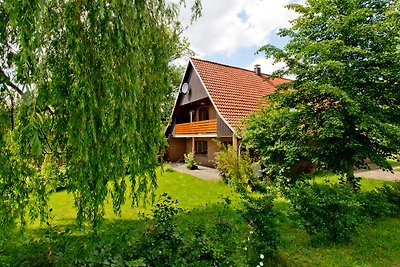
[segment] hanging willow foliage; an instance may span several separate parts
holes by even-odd
[[[161,121],[161,104],[169,91],[168,63],[180,54],[185,47],[179,34],[182,30],[177,18],[179,7],[183,2],[176,4],[161,0],[85,0],[19,1],[6,1],[0,1],[0,9],[8,16],[4,20],[2,32],[15,29],[11,42],[15,47],[14,65],[17,82],[30,86],[22,94],[16,120],[17,125],[10,140],[17,140],[19,162],[27,162],[34,174],[21,176],[38,180],[41,185],[46,182],[38,174],[43,163],[51,157],[58,164],[66,167],[66,183],[74,196],[78,222],[89,221],[96,227],[104,214],[104,203],[109,193],[112,197],[114,210],[117,214],[125,200],[127,185],[131,185],[131,200],[134,205],[141,199],[149,199],[156,185],[155,169],[158,163],[157,159],[163,140]],[[200,6],[197,0],[194,6],[194,16],[199,15]],[[38,203],[43,211],[46,202],[45,198]],[[11,108],[6,104],[1,112],[5,113]],[[1,43],[7,42],[6,38],[1,38]],[[6,179],[0,175],[1,183]],[[9,83],[3,88],[11,88]]]

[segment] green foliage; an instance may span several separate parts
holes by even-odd
[[[1,211],[2,217],[10,213],[9,221],[27,214],[45,217],[47,192],[59,186],[54,178],[58,167],[63,165],[65,172],[61,186],[66,186],[74,195],[78,222],[88,221],[95,227],[100,223],[104,213],[104,204],[108,194],[112,195],[114,211],[118,214],[125,199],[127,179],[131,181],[131,202],[136,205],[140,199],[148,200],[156,186],[155,169],[158,165],[157,156],[164,142],[162,132],[163,103],[171,93],[173,80],[170,61],[187,51],[187,42],[181,38],[182,26],[178,20],[179,8],[185,4],[183,0],[175,4],[168,1],[127,1],[123,0],[107,1],[16,1],[6,0],[0,3],[0,152],[10,158],[0,169],[0,184],[8,194],[0,196],[22,203],[14,206],[5,198],[6,207],[13,210]],[[198,17],[200,10],[200,2],[196,0],[193,7],[193,16]],[[130,177],[124,177],[128,170]]]
[[[360,205],[351,189],[346,186],[340,185],[298,183],[296,187],[292,189],[288,196],[293,206],[295,212],[301,216],[302,224],[309,235],[317,242],[331,241],[336,242],[349,242],[356,233],[360,223]]]
[[[176,229],[176,216],[180,210],[176,206],[178,202],[166,194],[161,195],[159,201],[156,205],[153,211],[153,222],[148,227],[138,245],[141,251],[140,253],[147,265],[156,266],[176,266],[178,263],[179,257],[177,257],[179,247],[182,246],[183,241]]]
[[[254,176],[252,167],[251,163],[251,159],[248,151],[241,151],[240,158],[237,150],[232,146],[229,145],[225,147],[220,146],[222,150],[216,154],[215,159],[216,168],[221,176],[225,182],[232,186],[235,190],[239,192],[248,191],[253,191],[254,185],[258,179]]]
[[[165,172],[171,173],[176,171],[170,166],[168,165],[165,166],[164,165],[162,170]]]
[[[247,259],[243,252],[243,240],[245,232],[245,228],[243,222],[237,212],[230,208],[230,201],[227,197],[224,204],[219,203],[208,207],[204,210],[200,209],[196,209],[186,214],[187,218],[187,222],[183,225],[185,228],[185,245],[182,250],[185,265],[190,266],[245,266],[247,263]]]
[[[188,169],[195,169],[197,164],[196,159],[195,161],[194,154],[191,152],[187,153],[189,154],[184,154],[184,158],[185,164]]]
[[[332,246],[316,246],[310,242],[306,232],[287,215],[290,210],[290,203],[281,198],[275,199],[273,208],[277,214],[277,227],[280,234],[277,254],[272,261],[260,251],[256,251],[249,241],[258,240],[254,230],[234,207],[244,208],[237,198],[226,198],[235,195],[228,187],[222,183],[204,181],[178,172],[171,173],[163,172],[159,179],[158,192],[166,192],[179,200],[179,206],[171,205],[176,208],[183,207],[188,210],[170,217],[174,226],[175,235],[184,241],[178,249],[177,258],[178,266],[255,266],[261,262],[266,266],[330,266],[339,265],[354,266],[359,265],[382,266],[391,266],[400,260],[398,251],[400,230],[400,220],[385,218],[360,228],[361,235],[355,237],[351,243]],[[0,265],[9,266],[147,266],[143,257],[148,252],[140,250],[141,240],[154,229],[155,221],[150,218],[142,220],[137,217],[135,209],[132,211],[129,203],[125,203],[122,218],[118,218],[112,212],[111,202],[106,209],[106,222],[94,233],[89,229],[77,229],[70,217],[74,215],[72,198],[67,198],[67,191],[55,193],[50,199],[49,205],[55,208],[52,212],[54,219],[50,220],[50,226],[29,225],[23,235],[14,225],[8,228],[0,227]],[[216,203],[218,194],[223,194],[225,203]],[[51,262],[48,261],[49,246],[51,253]],[[150,212],[150,206],[143,210],[143,212]],[[252,216],[262,216],[262,212]],[[382,186],[376,182],[375,187]],[[259,258],[261,253],[265,259]],[[256,194],[259,198],[264,196]]]
[[[279,241],[280,239],[277,226],[277,215],[273,208],[274,208],[274,202],[275,195],[271,193],[266,193],[259,196],[244,195],[244,210],[241,214],[250,227],[250,231],[246,242],[247,250],[246,250],[250,260],[250,265],[254,266],[260,262],[260,255],[262,255],[262,260],[265,256],[267,261],[277,253]]]
[[[386,196],[388,203],[389,203],[394,206],[393,211],[393,215],[400,216],[400,182],[396,181],[394,185],[386,184],[380,189],[379,190],[380,192]]]
[[[8,227],[17,220],[21,226],[25,226],[25,218],[26,214],[31,220],[39,217],[41,221],[45,221],[46,217],[45,213],[47,209],[47,200],[45,184],[40,177],[36,176],[36,168],[29,160],[19,157],[18,151],[19,147],[14,138],[7,134],[2,141],[4,142],[0,149],[0,204],[0,227]]]
[[[252,114],[248,119],[244,136],[244,142],[248,148],[253,150],[258,154],[260,162],[264,168],[264,172],[273,180],[278,182],[283,185],[292,184],[301,179],[304,174],[308,173],[313,166],[313,159],[312,155],[308,154],[309,150],[304,150],[303,145],[304,140],[297,135],[298,128],[294,126],[299,122],[294,111],[284,108],[280,108],[272,102],[260,112],[256,114]]]
[[[381,168],[392,169],[386,159],[398,154],[400,139],[400,95],[399,84],[400,54],[398,49],[400,37],[400,25],[399,0],[391,1],[346,0],[342,1],[326,0],[310,0],[303,4],[292,4],[288,7],[297,12],[299,17],[292,21],[292,28],[279,30],[280,36],[290,38],[289,43],[281,50],[268,44],[260,49],[268,57],[273,56],[275,60],[285,62],[288,68],[275,73],[275,75],[295,74],[296,78],[293,82],[286,84],[267,98],[268,106],[250,118],[244,137],[250,147],[258,152],[262,163],[272,175],[292,178],[291,171],[294,166],[303,162],[317,163],[319,168],[328,169],[345,175],[352,184],[354,166],[365,167],[364,159],[369,158]]]
[[[142,259],[147,266],[201,266],[242,265],[246,262],[245,258],[241,257],[239,248],[241,244],[241,240],[237,237],[244,232],[239,231],[238,222],[234,220],[228,210],[229,204],[223,206],[215,206],[212,213],[202,219],[195,220],[191,219],[178,227],[177,222],[180,209],[176,207],[177,201],[172,200],[167,194],[163,194],[155,208],[153,218],[149,223],[145,232],[138,241],[136,247],[136,258]],[[192,214],[195,216],[204,212],[200,209],[196,209],[188,213],[179,215],[184,217]]]
[[[360,204],[360,215],[364,216],[368,220],[374,221],[377,219],[390,216],[392,214],[394,207],[389,203],[386,195],[379,190],[367,192],[357,192],[356,195],[357,200]]]

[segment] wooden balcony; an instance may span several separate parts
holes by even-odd
[[[193,134],[212,133],[216,133],[217,131],[217,121],[218,120],[215,119],[211,120],[206,120],[189,123],[185,123],[179,124],[176,125],[176,134]]]

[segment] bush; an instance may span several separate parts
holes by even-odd
[[[388,203],[392,205],[392,215],[396,216],[400,216],[400,182],[398,181],[393,184],[394,185],[386,184],[380,190],[380,192],[386,196]]]
[[[177,201],[173,199],[165,193],[161,195],[161,196],[153,211],[153,218],[152,223],[150,223],[141,239],[138,243],[138,247],[140,247],[140,255],[144,260],[145,263],[150,266],[176,266],[179,259],[178,255],[178,251],[183,241],[176,229],[176,216],[180,210],[177,206]]]
[[[318,184],[299,183],[289,191],[289,198],[292,203],[294,210],[302,219],[302,224],[313,241],[319,241],[348,242],[357,233],[357,229],[360,223],[360,205],[353,191],[347,186],[336,184],[332,185],[328,184]]]
[[[250,261],[250,266],[256,266],[260,260],[260,255],[262,255],[261,261],[267,256],[266,260],[270,260],[277,251],[279,241],[279,237],[277,225],[277,215],[273,209],[274,206],[273,201],[275,197],[271,192],[257,197],[249,195],[244,195],[244,210],[242,213],[243,218],[245,219],[250,227],[249,235],[247,239],[246,245]]]
[[[257,180],[254,176],[250,157],[248,152],[242,151],[240,159],[237,150],[231,146],[228,145],[227,147],[221,147],[221,151],[217,153],[215,158],[216,168],[219,172],[224,181],[230,185],[237,191],[252,191]]]
[[[64,226],[58,227],[48,224],[48,229],[41,238],[10,243],[8,239],[0,243],[0,252],[4,250],[8,253],[0,254],[1,265],[9,266],[248,266],[243,243],[246,233],[246,226],[240,214],[235,210],[229,207],[230,199],[225,199],[226,203],[214,205],[183,212],[177,206],[177,202],[164,193],[155,206],[152,218],[148,217],[143,220],[113,222],[106,226],[99,232],[87,232],[83,229],[79,230],[70,230]]]
[[[242,242],[246,231],[242,219],[234,210],[230,209],[228,204],[223,206],[219,204],[211,206],[205,210],[200,209],[191,211],[188,224],[185,227],[186,233],[184,239],[185,246],[182,249],[182,256],[187,266],[247,266],[247,259],[242,251],[243,246]],[[198,218],[193,220],[193,215]]]
[[[183,227],[178,227],[176,223],[177,219],[180,209],[176,207],[177,201],[172,200],[172,198],[163,193],[154,211],[154,218],[150,220],[147,229],[143,235],[138,241],[136,247],[137,254],[133,258],[138,259],[142,259],[146,266],[243,266],[246,261],[242,256],[239,249],[240,245],[239,238],[240,234],[237,223],[229,212],[228,205],[221,208],[221,206],[214,207],[205,214],[201,210],[189,212],[194,213],[198,212],[202,214],[201,219],[197,220],[192,220]],[[185,216],[184,213],[179,216]]]
[[[378,191],[364,192],[360,191],[356,193],[357,200],[360,205],[360,211],[361,215],[365,217],[366,219],[370,221],[388,216],[391,214],[392,206],[388,201],[387,196],[380,191],[376,190]]]
[[[184,158],[185,164],[188,169],[197,169],[197,163],[194,158],[194,154],[191,152],[187,153],[189,154],[184,154]]]

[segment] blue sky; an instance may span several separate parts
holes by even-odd
[[[280,47],[284,46],[287,40],[277,36],[276,33],[279,28],[290,27],[289,21],[295,18],[296,14],[292,11],[286,9],[284,6],[292,2],[305,2],[302,0],[202,0],[202,17],[200,18],[184,32],[191,45],[191,49],[196,53],[196,57],[220,63],[249,69],[253,68],[254,64],[261,64],[262,71],[265,73],[270,73],[274,70],[284,65],[280,63],[273,65],[273,59],[265,59],[262,54],[255,55],[255,52],[263,45],[269,43]],[[185,21],[185,16],[188,17],[189,11],[184,11],[181,16]]]

